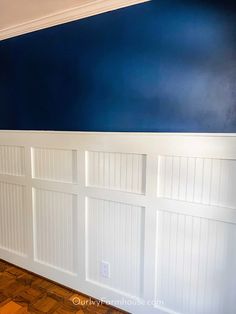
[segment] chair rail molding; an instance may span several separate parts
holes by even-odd
[[[57,7],[54,2],[53,7],[44,9],[44,4],[39,3],[37,9],[33,8],[33,15],[29,18],[31,12],[28,10],[28,15],[24,16],[25,5],[21,5],[22,8],[14,7],[9,9],[8,4],[4,4],[3,0],[3,6],[0,15],[8,15],[12,12],[11,22],[7,21],[0,22],[0,40],[6,39],[24,34],[39,30],[58,25],[69,22],[103,13],[122,8],[133,5],[151,1],[149,0],[84,0],[82,1],[76,1],[78,4],[73,1],[62,9]],[[15,11],[19,11],[17,17],[16,22],[14,19]],[[26,3],[29,0],[25,0]],[[14,5],[20,5],[19,3]]]

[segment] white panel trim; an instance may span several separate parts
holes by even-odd
[[[233,249],[236,238],[236,206],[233,190],[236,174],[234,163],[236,159],[236,134],[167,134],[58,132],[0,131],[0,146],[24,147],[25,156],[25,172],[20,177],[13,170],[11,174],[0,174],[0,182],[11,185],[22,186],[26,195],[22,209],[23,220],[26,225],[25,234],[26,243],[18,243],[17,250],[13,250],[9,247],[0,247],[0,257],[22,267],[96,298],[109,302],[122,302],[112,304],[131,313],[144,314],[148,313],[159,314],[185,314],[184,306],[186,306],[188,314],[197,314],[192,296],[200,291],[196,282],[196,271],[193,258],[197,254],[206,259],[211,267],[206,275],[204,265],[200,265],[201,279],[208,275],[205,287],[211,287],[211,278],[218,278],[219,282],[214,282],[212,297],[222,290],[223,284],[225,291],[232,291],[227,297],[227,303],[223,309],[224,313],[231,314],[236,291],[235,282],[230,280],[236,276],[236,254]],[[174,163],[176,170],[167,172],[174,193],[164,193],[162,187],[164,181],[161,160],[162,156],[180,157],[200,160],[204,158],[214,160],[214,169],[211,180],[216,181],[213,197],[220,188],[219,179],[223,168],[223,185],[229,179],[233,186],[225,190],[226,206],[216,202],[201,203],[198,197],[178,199],[175,186],[178,179],[178,162]],[[97,171],[88,168],[88,152],[100,152],[129,155],[136,154],[145,156],[143,175],[144,188],[141,193],[127,189],[114,189],[114,175],[120,171],[120,163],[113,163],[102,168],[109,180],[104,184],[89,184],[88,171]],[[129,267],[138,267],[131,254],[138,254],[139,249],[144,252],[139,269],[135,274],[140,273],[141,290],[133,285],[137,278],[133,275],[134,281],[126,284],[120,275],[107,281],[96,275],[88,276],[89,254],[88,253],[89,241],[97,241],[98,250],[103,250],[111,266],[111,273],[114,269],[114,257],[122,255],[123,261],[127,261],[124,267],[124,273],[128,274]],[[16,220],[13,215],[8,217],[5,207],[9,207],[13,213],[17,213],[16,198],[10,187],[8,192],[3,189],[0,198],[12,196],[12,202],[0,208],[0,214],[8,226],[8,233],[3,236],[2,243],[7,239],[10,230],[14,235]],[[56,154],[51,158],[40,157],[44,170],[43,175],[35,179],[35,160],[33,156],[35,146],[48,150],[59,150],[68,151],[69,158]],[[43,258],[39,260],[35,258],[36,238],[36,224],[42,228],[50,242],[56,243],[52,252],[48,253],[46,248],[40,248]],[[36,201],[32,191],[44,191],[51,191],[38,206],[51,223],[57,223],[53,228],[43,226],[43,217],[39,223],[35,217]],[[171,286],[177,283],[179,290],[184,282],[188,284],[192,279],[195,284],[189,290],[185,301],[187,305],[179,306]],[[54,263],[53,259],[60,257],[58,238],[59,229],[69,236],[64,239],[72,239],[68,244],[67,254]],[[197,235],[207,236],[207,230],[219,230],[217,240],[209,237],[209,252],[206,247],[208,242],[198,238],[193,242],[190,224],[193,223]],[[192,193],[193,180],[202,187],[201,171],[192,171],[188,174],[189,182],[182,180],[183,189],[187,188]],[[159,260],[165,268],[163,274],[168,276],[170,290],[172,295],[168,297],[165,291],[158,290],[158,278],[164,278],[160,273]],[[186,242],[185,262],[186,274],[180,272],[180,278],[176,269],[181,260],[181,250],[184,246],[182,241]],[[89,199],[105,201],[105,209],[95,201],[93,221],[89,221]],[[215,308],[210,297],[206,301],[203,297],[202,306],[206,307],[202,312],[213,309],[215,314],[221,314],[220,307]],[[10,153],[8,163],[2,163],[3,172],[13,162],[15,169],[23,162]],[[97,214],[100,222],[104,221],[106,238],[100,241],[102,227],[95,227]],[[163,221],[168,225],[161,230],[157,217],[160,212],[166,217]],[[149,304],[159,296],[165,296],[167,303]],[[122,204],[123,211],[127,203],[127,219],[115,204]],[[91,267],[97,267],[101,261],[96,253]],[[133,171],[134,178],[138,178],[140,167],[131,167]],[[218,272],[224,272],[227,280],[222,283]],[[170,257],[176,259],[177,265],[164,261]],[[157,244],[161,236],[164,247],[159,250]],[[219,168],[220,160],[225,160],[227,167]],[[171,234],[169,226],[170,221],[176,236]],[[72,204],[69,198],[63,199],[64,195],[72,195]],[[203,233],[198,227],[200,223],[205,228]],[[124,259],[124,253],[126,244],[129,249]],[[178,243],[178,253],[174,245],[175,238]],[[184,220],[188,221],[188,228],[182,224]],[[104,212],[108,213],[106,217],[98,216]],[[127,235],[127,244],[121,237]],[[226,257],[222,251],[230,255],[230,260]],[[124,169],[130,162],[128,157]],[[73,251],[73,262],[69,259]],[[165,244],[164,238],[171,240]],[[4,242],[12,244],[11,239]],[[24,254],[19,254],[24,247]],[[73,173],[68,180],[71,169]],[[190,163],[192,170],[195,164]],[[159,251],[164,255],[162,260]],[[40,239],[46,240],[42,234]],[[216,243],[219,247],[214,251]],[[55,220],[52,215],[58,215]],[[96,231],[93,235],[93,226]]]

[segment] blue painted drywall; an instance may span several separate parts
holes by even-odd
[[[0,44],[0,129],[117,131],[236,132],[236,5],[226,1],[170,1],[164,0],[143,4],[108,13],[3,41]]]

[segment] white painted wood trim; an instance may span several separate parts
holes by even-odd
[[[49,15],[43,17],[43,18],[31,20],[21,24],[15,25],[11,27],[0,30],[0,40],[2,40],[20,35],[31,32],[61,24],[92,16],[103,13],[133,5],[143,3],[151,0],[98,0],[92,1],[92,0],[87,4],[79,5],[76,7]]]
[[[236,233],[236,134],[122,133],[10,131],[0,131],[0,257],[22,267],[103,301],[122,303],[112,304],[134,314],[172,314],[221,313],[235,314],[236,287],[234,279],[236,275],[236,253],[235,249]],[[107,279],[103,277],[99,268],[101,261],[109,262],[112,276]],[[161,300],[163,304],[148,303]],[[224,300],[220,301],[222,293]]]

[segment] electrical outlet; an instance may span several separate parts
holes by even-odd
[[[110,263],[106,262],[107,261],[102,261],[100,265],[100,273],[102,277],[106,278],[110,278]]]

